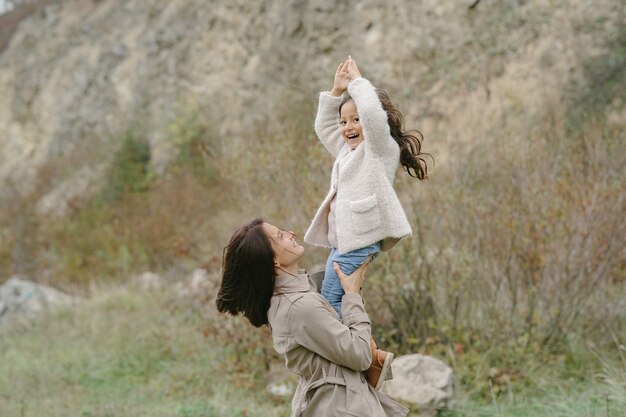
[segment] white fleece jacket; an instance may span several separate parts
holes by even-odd
[[[354,101],[363,130],[364,141],[353,151],[341,136],[338,110],[343,97],[334,97],[328,92],[320,93],[318,111],[315,122],[315,130],[319,139],[335,159],[332,171],[330,189],[318,210],[304,238],[305,242],[318,246],[331,247],[328,238],[328,215],[330,202],[336,193],[336,228],[338,245],[337,249],[341,254],[382,241],[381,250],[386,251],[390,249],[403,237],[411,234],[411,229],[405,214],[393,188],[393,182],[399,161],[400,149],[391,135],[386,113],[383,109],[373,86],[369,81],[363,78],[359,78],[349,83],[348,92]]]

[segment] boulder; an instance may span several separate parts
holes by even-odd
[[[214,296],[217,289],[216,286],[217,279],[213,279],[206,269],[201,268],[197,268],[190,273],[183,281],[178,283],[175,288],[179,295],[183,297],[203,299]]]
[[[156,290],[160,289],[164,287],[164,281],[162,277],[158,274],[150,271],[146,271],[132,278],[132,282],[135,286],[142,290]]]
[[[415,411],[419,417],[435,417],[439,410],[451,409],[453,404],[454,390],[454,379],[452,369],[436,358],[419,354],[411,354],[396,358],[392,363],[393,379],[385,382],[383,386],[382,391],[394,399],[410,405],[411,409]]]
[[[59,307],[71,305],[77,300],[74,297],[52,288],[42,285],[14,276],[4,283],[0,288],[0,325],[13,321],[21,319],[28,319],[36,317],[40,313]]]

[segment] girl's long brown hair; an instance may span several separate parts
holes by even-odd
[[[404,117],[397,107],[391,100],[386,92],[381,89],[376,89],[377,94],[382,106],[386,113],[391,135],[398,144],[400,148],[400,163],[405,171],[412,177],[423,180],[428,178],[428,167],[425,160],[422,156],[428,156],[435,161],[430,154],[421,152],[421,143],[423,139],[422,133],[417,129],[404,130]],[[339,108],[339,112],[341,112],[341,107],[353,98],[347,96],[342,102]]]

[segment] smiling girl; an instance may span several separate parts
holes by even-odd
[[[421,133],[416,130],[403,130],[403,117],[384,91],[375,89],[371,83],[362,77],[354,60],[350,57],[336,69],[332,91],[320,93],[318,111],[315,122],[315,130],[321,142],[335,159],[331,175],[330,189],[318,210],[304,238],[307,243],[331,248],[321,292],[342,317],[341,303],[344,293],[338,277],[333,268],[333,262],[337,263],[345,274],[350,274],[366,261],[367,257],[375,258],[379,252],[389,250],[402,238],[411,233],[410,225],[392,186],[399,162],[410,176],[422,180],[428,177],[426,161],[421,157]]]

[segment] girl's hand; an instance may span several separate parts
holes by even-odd
[[[347,70],[351,81],[361,77],[361,74],[358,68],[356,62],[351,58],[353,57],[349,56],[347,61],[346,62],[347,66]]]
[[[340,63],[335,75],[333,87],[330,94],[337,97],[342,95],[345,91],[350,81],[348,70],[348,59],[345,63]]]
[[[358,293],[361,288],[365,278],[365,271],[370,263],[371,256],[367,258],[367,259],[363,265],[362,265],[349,276],[345,275],[341,270],[337,263],[333,261],[333,267],[339,278],[343,289],[346,294],[351,293]]]

